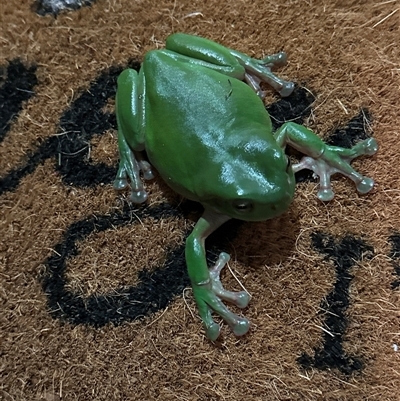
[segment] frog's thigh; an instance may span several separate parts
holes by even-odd
[[[175,59],[179,60],[179,54],[183,57],[181,60],[190,63],[204,66],[229,76],[242,80],[244,79],[245,71],[244,67],[239,63],[235,56],[231,54],[230,50],[223,46],[213,41],[196,36],[181,33],[177,33],[169,36],[166,41],[166,49],[177,54]]]
[[[118,123],[118,127],[120,132],[133,150],[138,151],[143,150],[144,138],[144,110],[143,106],[144,92],[144,76],[142,71],[138,74],[134,69],[127,69],[122,72],[118,78],[118,88],[116,98],[116,111]]]

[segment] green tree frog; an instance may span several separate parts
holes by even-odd
[[[220,335],[220,325],[213,320],[212,313],[220,315],[238,337],[249,330],[249,320],[230,311],[223,302],[230,302],[241,308],[247,307],[250,297],[246,291],[232,292],[224,289],[220,280],[220,273],[230,256],[222,252],[213,267],[208,268],[205,255],[205,240],[215,230],[231,218],[249,221],[263,221],[279,215],[287,209],[293,200],[295,189],[294,173],[302,169],[311,169],[320,179],[319,198],[325,202],[333,198],[330,182],[330,175],[340,172],[354,181],[359,192],[366,193],[372,189],[374,182],[355,171],[350,165],[352,159],[361,155],[373,155],[377,150],[377,144],[373,137],[358,143],[350,149],[329,146],[310,130],[292,122],[287,122],[273,134],[270,117],[265,108],[260,84],[265,81],[283,96],[288,96],[293,90],[295,84],[283,80],[272,73],[272,69],[286,63],[286,55],[282,52],[258,60],[204,38],[176,32],[167,38],[165,49],[149,51],[145,56],[139,73],[131,69],[124,70],[119,77],[116,101],[120,163],[114,187],[119,190],[131,186],[131,200],[138,204],[148,199],[141,178],[153,179],[152,165],[170,187],[186,198],[200,202],[205,210],[186,242],[185,256],[194,296],[208,338],[214,340]],[[287,143],[305,155],[299,163],[292,165],[285,153]],[[149,162],[144,158],[142,151],[146,151]]]

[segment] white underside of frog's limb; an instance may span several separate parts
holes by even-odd
[[[139,166],[139,170],[142,172],[144,181],[145,180],[150,180],[154,178],[154,175],[151,164],[146,160],[145,161],[144,156],[142,152],[138,152],[134,151],[135,156],[138,164]]]
[[[257,77],[248,73],[245,73],[245,77],[244,79],[247,84],[252,88],[261,99],[264,99],[266,94],[265,93],[261,88],[260,84],[261,84],[262,80]]]
[[[249,294],[245,291],[235,292],[225,290],[220,280],[220,273],[222,269],[230,259],[229,255],[225,253],[221,253],[215,265],[209,270],[209,280],[203,283],[199,283],[198,286],[209,290],[211,295],[208,299],[201,301],[205,302],[207,310],[206,318],[203,317],[203,322],[206,330],[206,334],[209,339],[214,340],[220,335],[220,326],[213,319],[211,312],[213,311],[220,315],[228,325],[236,336],[242,336],[248,332],[250,325],[249,321],[245,318],[238,315],[229,310],[222,301],[226,301],[232,303],[240,308],[245,308],[248,304],[250,300]]]
[[[220,278],[220,274],[223,269],[230,259],[230,255],[224,252],[222,252],[214,266],[210,270],[210,277],[212,284],[213,291],[223,300],[231,303],[235,305],[240,308],[244,308],[247,307],[250,300],[250,295],[246,291],[234,292],[225,290],[221,282]],[[237,316],[232,314],[230,315]]]
[[[225,290],[222,285],[220,279],[220,272],[229,259],[229,255],[222,253],[214,266],[209,270],[207,266],[205,254],[205,238],[214,231],[221,225],[229,219],[229,217],[206,211],[203,216],[196,225],[192,233],[188,238],[186,244],[186,258],[189,276],[192,283],[193,292],[203,324],[205,328],[207,337],[211,340],[216,340],[220,333],[220,326],[213,320],[212,311],[221,316],[230,327],[236,336],[244,335],[249,330],[249,324],[248,320],[233,313],[224,305],[223,301],[231,302],[241,308],[246,307],[250,299],[249,295],[243,291],[237,293]]]
[[[131,189],[130,199],[133,203],[142,203],[146,201],[147,197],[147,193],[144,189],[143,182],[139,173],[143,172],[144,179],[152,179],[154,176],[149,163],[145,160],[140,152],[132,151],[127,142],[123,134],[119,130],[118,137],[120,159],[119,168],[114,183],[114,188],[117,190],[123,190],[129,186],[128,180],[129,178]]]
[[[297,172],[303,169],[308,169],[313,171],[314,175],[320,179],[319,184],[318,198],[324,201],[329,201],[334,197],[334,193],[331,187],[330,179],[333,174],[340,173],[351,179],[356,185],[357,190],[363,194],[368,192],[374,187],[374,181],[370,178],[364,176],[352,168],[350,164],[353,159],[362,155],[373,155],[377,150],[377,144],[375,139],[370,138],[360,142],[350,149],[332,146],[326,144],[318,137],[313,132],[302,126],[294,123],[286,123],[276,132],[275,136],[278,143],[283,147],[288,144],[296,149],[306,155],[298,164],[293,165],[293,171]]]
[[[283,97],[289,96],[294,91],[294,83],[290,81],[286,81],[280,78],[271,71],[271,68],[280,67],[286,64],[287,60],[286,53],[282,52],[268,56],[261,60],[254,59],[242,53],[231,50],[231,54],[235,56],[239,62],[245,69],[246,73],[245,76],[245,80],[261,98],[266,97],[260,86],[260,82],[265,82],[273,88]]]

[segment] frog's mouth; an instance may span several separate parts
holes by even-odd
[[[293,199],[293,195],[288,191],[287,191],[281,200],[272,202],[253,202],[248,206],[248,210],[244,210],[241,208],[239,208],[235,205],[233,217],[241,220],[250,221],[264,221],[278,216],[284,213],[289,207]]]
[[[242,220],[251,221],[264,221],[278,216],[284,213],[289,207],[293,200],[295,192],[295,180],[293,172],[287,174],[287,182],[283,185],[278,185],[271,189],[270,187],[266,192],[256,191],[245,199],[237,199],[231,202],[232,217]]]
[[[286,191],[282,191],[278,200],[276,197],[270,198],[271,194],[267,194],[264,201],[263,199],[259,200],[250,197],[246,198],[239,198],[231,200],[214,199],[203,203],[206,208],[210,209],[219,214],[222,214],[237,219],[245,221],[264,221],[278,216],[285,212],[289,207],[295,195],[290,186]]]
[[[280,171],[271,173],[267,179],[259,180],[242,180],[229,185],[225,185],[221,184],[214,193],[202,193],[200,198],[202,204],[208,209],[220,214],[246,221],[264,221],[278,216],[285,212],[289,207],[294,197],[295,189],[295,179],[293,171],[289,164],[285,172]]]

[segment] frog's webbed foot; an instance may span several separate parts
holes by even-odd
[[[213,341],[217,339],[220,333],[220,325],[215,322],[212,317],[212,311],[220,315],[229,326],[236,336],[242,336],[248,332],[250,324],[248,320],[235,314],[228,309],[222,301],[228,301],[240,308],[245,308],[248,304],[250,300],[249,294],[245,291],[233,292],[225,290],[220,280],[220,272],[229,260],[229,255],[225,253],[221,253],[215,265],[209,270],[209,280],[203,283],[198,283],[193,285],[193,291],[206,332],[207,337]]]
[[[118,171],[114,183],[114,188],[117,190],[122,190],[128,187],[128,178],[131,183],[131,189],[130,200],[135,203],[144,203],[147,199],[147,193],[144,189],[143,183],[140,175],[141,171],[144,179],[148,180],[154,178],[154,175],[152,171],[151,166],[142,156],[139,152],[134,152],[130,149],[126,148],[120,155],[120,162]]]
[[[370,178],[363,176],[351,167],[350,162],[355,158],[362,155],[371,155],[375,154],[378,148],[377,142],[374,138],[370,138],[357,144],[349,149],[326,145],[324,152],[320,156],[315,158],[307,156],[303,157],[298,164],[293,165],[293,171],[296,172],[305,169],[309,169],[313,171],[315,176],[320,178],[319,184],[320,188],[318,192],[318,198],[323,201],[329,201],[334,197],[334,193],[331,187],[330,178],[334,173],[340,173],[351,179],[356,185],[357,190],[363,194],[367,193],[374,187],[374,181]]]
[[[253,59],[247,60],[244,66],[246,71],[245,78],[246,83],[253,88],[256,93],[263,99],[265,95],[260,86],[260,82],[265,82],[273,88],[283,97],[289,96],[293,91],[295,86],[293,82],[284,80],[272,73],[272,69],[286,65],[287,60],[287,56],[285,52],[280,52],[269,56],[268,56],[261,60]]]

